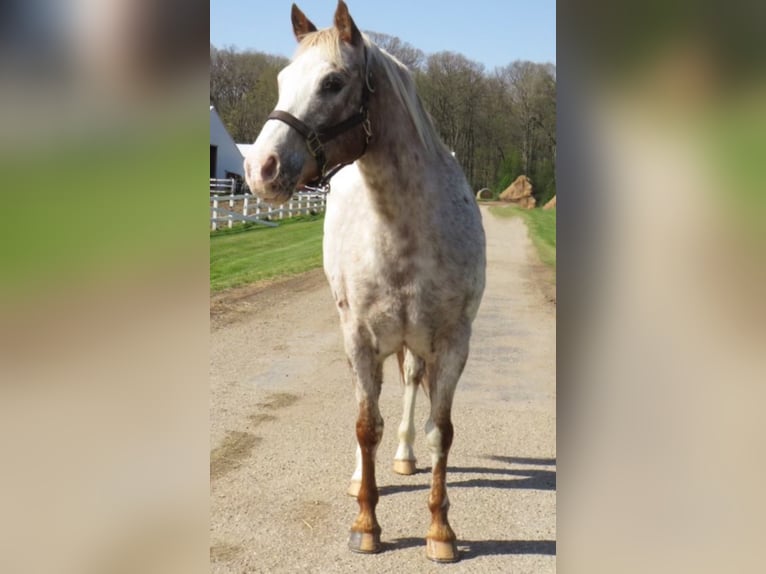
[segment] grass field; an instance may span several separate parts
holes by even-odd
[[[304,272],[322,265],[322,238],[323,216],[304,216],[281,221],[278,227],[273,228],[260,226],[219,231],[210,233],[210,288],[213,292],[275,277],[293,275]]]
[[[233,228],[210,233],[210,290],[214,292],[276,277],[295,275],[322,266],[322,254],[323,216],[303,216],[282,221],[274,228],[259,226]],[[554,267],[556,263],[556,211],[539,209],[529,210],[509,206],[489,208],[493,214],[503,217],[522,217],[527,224],[532,240],[536,246],[543,262]]]
[[[491,207],[490,212],[495,215],[503,217],[522,217],[526,224],[531,238],[543,263],[550,265],[555,268],[556,264],[556,209],[545,210],[538,208],[529,210],[510,205],[501,207]]]

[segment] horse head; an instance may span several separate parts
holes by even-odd
[[[294,33],[299,44],[294,58],[278,75],[279,95],[277,105],[262,129],[245,161],[246,180],[251,190],[264,200],[279,203],[289,200],[296,189],[313,185],[324,185],[339,167],[352,162],[365,152],[370,135],[367,105],[372,89],[367,64],[367,51],[364,38],[351,17],[343,0],[339,0],[335,14],[333,27],[319,31],[294,3],[291,14]]]

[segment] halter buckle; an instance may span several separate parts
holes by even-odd
[[[368,144],[372,137],[372,133],[371,126],[368,114],[365,112],[365,116],[362,122],[362,126],[365,133],[366,141]]]

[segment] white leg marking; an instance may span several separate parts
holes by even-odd
[[[440,430],[433,422],[430,417],[426,423],[425,429],[427,441],[431,454],[432,470],[444,455],[442,447],[442,435]],[[444,498],[441,505],[442,508],[449,507],[450,502],[445,488]]]
[[[355,454],[356,462],[356,467],[351,479],[352,482],[361,482],[362,476],[362,458],[361,449],[357,443],[356,450],[356,456]]]
[[[431,456],[432,468],[435,467],[438,462],[444,455],[442,448],[442,438],[440,429],[434,424],[430,416],[425,426],[426,439],[429,447]]]
[[[408,381],[404,386],[403,413],[401,422],[398,428],[398,436],[399,442],[395,457],[395,460],[415,460],[413,446],[415,435],[415,428],[414,415],[416,395],[418,386],[411,381]]]

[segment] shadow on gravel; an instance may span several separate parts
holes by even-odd
[[[382,552],[418,547],[422,547],[425,551],[425,538],[409,537],[405,537],[382,542]]]
[[[531,554],[556,556],[556,541],[552,540],[497,540],[475,541],[462,541],[458,540],[458,547],[463,561],[481,556],[496,555],[522,555]]]
[[[501,469],[474,467],[456,467],[448,469],[448,486],[459,487],[484,487],[517,489],[556,490],[556,472],[548,470],[528,469]],[[515,476],[520,478],[511,479],[491,478],[478,478],[450,481],[449,472],[456,473],[468,473]]]
[[[533,469],[510,469],[475,467],[448,467],[447,476],[447,487],[472,487],[514,489],[524,489],[556,491],[556,472],[551,470]],[[379,495],[384,496],[392,494],[430,489],[430,482],[421,484],[404,484],[379,486]],[[455,474],[471,474],[492,475],[492,478],[472,478],[466,479],[456,478]],[[501,476],[514,477],[519,478],[498,478]]]
[[[481,556],[504,555],[524,555],[533,554],[554,556],[556,552],[556,541],[550,540],[492,540],[480,541],[458,540],[458,544],[461,560],[467,560]],[[383,542],[383,551],[398,550],[417,547],[425,547],[425,538],[406,537],[392,540],[388,542]]]
[[[513,457],[493,455],[483,456],[484,459],[502,462],[510,464],[538,465],[547,466],[556,466],[556,458],[539,458],[517,457]]]

